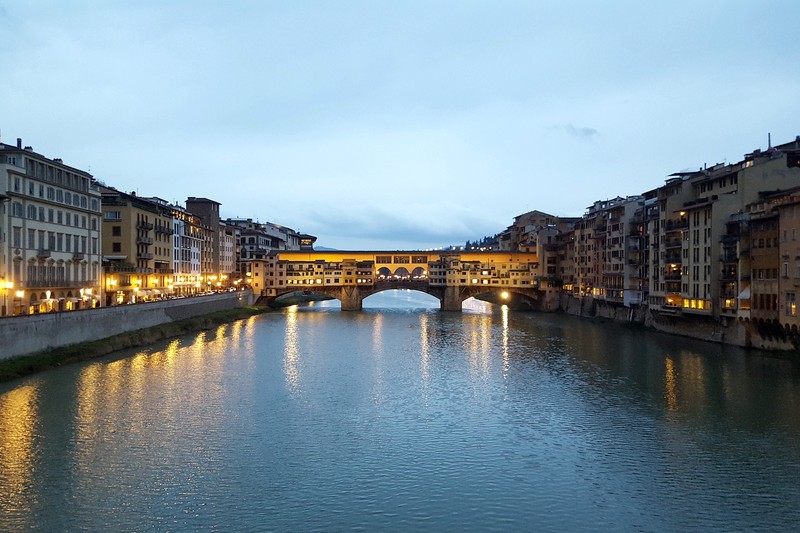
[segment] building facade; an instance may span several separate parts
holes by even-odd
[[[142,198],[133,193],[126,193],[110,187],[101,187],[103,218],[103,256],[105,271],[104,288],[106,305],[118,305],[159,299],[172,294],[173,268],[172,264],[173,248],[172,238],[174,227],[171,211],[166,201],[156,198]]]
[[[0,248],[0,289],[2,293],[0,316],[81,309],[99,305],[101,264],[100,195],[98,185],[89,173],[66,165],[58,158],[50,159],[33,151],[31,147],[23,147],[21,138],[15,145],[0,144]]]

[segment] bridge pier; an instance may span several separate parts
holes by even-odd
[[[341,303],[341,309],[344,311],[362,311],[363,299],[357,286],[343,286],[341,290],[341,295],[339,299]]]
[[[460,294],[459,287],[455,286],[447,286],[444,290],[444,295],[440,300],[440,310],[448,312],[462,312],[462,301]]]

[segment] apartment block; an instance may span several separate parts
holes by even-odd
[[[101,261],[100,238],[100,192],[97,184],[89,173],[66,165],[58,158],[50,159],[36,152],[29,146],[23,147],[21,138],[16,145],[0,144],[0,293],[0,316],[74,310],[99,306]]]
[[[164,297],[172,293],[173,268],[172,264],[174,227],[171,207],[165,201],[157,198],[142,198],[133,193],[126,193],[110,187],[101,186],[103,218],[103,257],[105,269],[104,292],[105,305],[115,305],[140,302]]]

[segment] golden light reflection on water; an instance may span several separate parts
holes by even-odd
[[[670,411],[674,411],[678,409],[677,390],[677,377],[674,362],[671,356],[667,355],[665,359],[665,396],[667,407]]]
[[[383,314],[379,314],[374,318],[372,330],[372,349],[375,374],[373,382],[373,392],[376,402],[382,402],[385,384],[383,364],[384,349],[383,330],[383,324],[384,318]]]
[[[298,328],[298,307],[295,305],[288,308],[286,312],[286,320],[284,346],[284,372],[287,385],[292,392],[296,393],[300,391],[299,349]]]
[[[489,367],[492,343],[491,335],[492,333],[492,315],[474,315],[469,318],[473,325],[468,338],[468,349],[470,361],[470,372],[474,381],[485,381],[489,376]]]
[[[0,396],[0,508],[5,512],[29,512],[30,503],[28,493],[30,491],[33,478],[33,450],[38,412],[37,405],[39,391],[36,383],[14,389]]]
[[[503,375],[504,379],[507,379],[510,367],[509,354],[509,310],[508,306],[504,304],[501,308],[502,326],[502,334],[501,341],[502,339],[501,349],[503,364]]]
[[[214,336],[214,340],[218,341],[222,341],[224,338],[227,332],[228,328],[228,324],[223,324],[219,326],[218,327]]]
[[[429,372],[430,356],[429,333],[429,319],[428,314],[422,313],[420,316],[420,334],[421,356],[421,375],[423,383],[427,385],[430,377]]]

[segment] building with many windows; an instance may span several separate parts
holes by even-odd
[[[116,305],[158,299],[173,292],[173,223],[172,210],[166,201],[156,198],[142,198],[133,193],[125,193],[110,187],[101,187],[103,219],[103,258],[105,270],[104,288],[105,294],[104,305]]]
[[[100,194],[97,183],[89,173],[66,165],[58,158],[50,159],[33,151],[29,146],[23,147],[21,138],[15,145],[0,144],[0,264],[1,316],[72,310],[97,306],[99,302],[101,264],[100,245]]]

